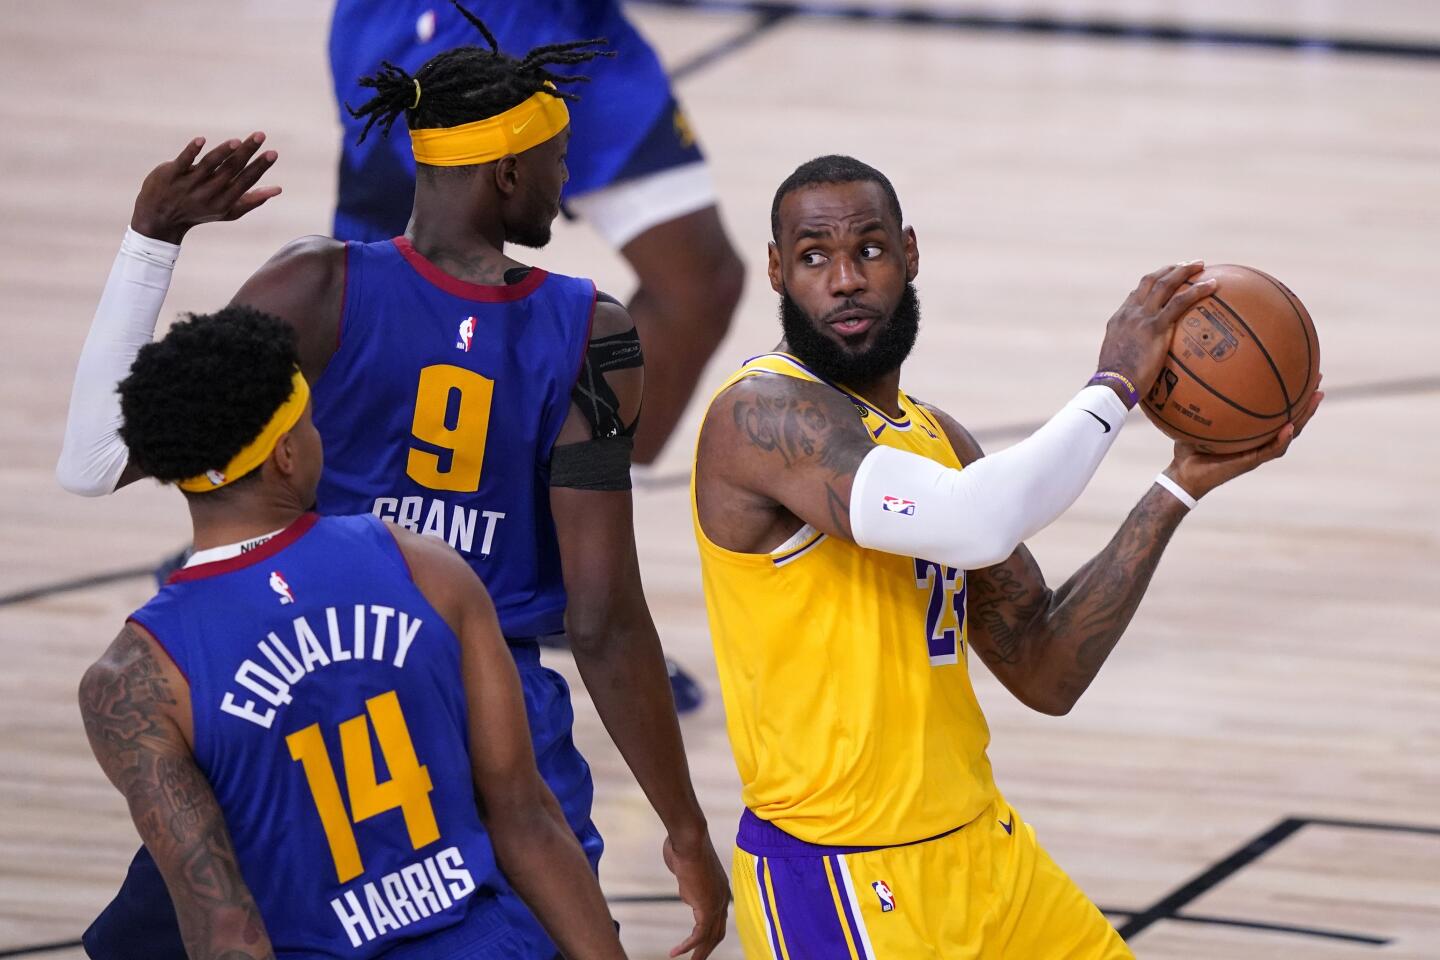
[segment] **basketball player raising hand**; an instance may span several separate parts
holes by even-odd
[[[564,678],[540,665],[537,637],[564,632],[601,718],[664,826],[662,853],[695,922],[675,951],[704,958],[724,935],[729,890],[690,779],[663,656],[641,585],[634,541],[628,468],[644,373],[638,338],[626,310],[585,279],[552,274],[507,256],[507,243],[538,247],[548,242],[566,178],[569,85],[599,46],[586,40],[547,45],[516,58],[502,52],[483,23],[467,15],[478,44],[438,53],[413,75],[389,66],[362,81],[374,96],[357,107],[369,136],[383,135],[403,118],[418,165],[413,215],[405,236],[378,243],[347,243],[311,236],[285,246],[241,287],[234,302],[277,316],[296,330],[302,372],[314,391],[314,419],[328,450],[316,497],[321,514],[372,513],[413,532],[446,540],[465,557],[487,588],[521,677],[538,766],[594,865],[604,846],[591,819],[593,780],[571,737],[573,714]],[[268,196],[249,188],[273,159],[256,135],[196,164],[196,144],[149,179],[80,360],[58,475],[68,490],[101,495],[142,475],[115,435],[114,383],[152,333],[183,233],[196,223],[239,216]],[[116,904],[92,927],[86,943],[110,960],[176,955],[156,948],[157,931],[174,930],[160,878],[142,850]],[[556,948],[530,919],[531,956],[550,960]]]

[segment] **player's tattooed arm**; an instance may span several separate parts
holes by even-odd
[[[745,378],[728,389],[712,404],[702,430],[697,461],[697,494],[701,523],[708,537],[725,548],[745,552],[768,550],[794,532],[794,517],[832,536],[852,539],[849,501],[856,470],[874,446],[854,405],[837,391],[821,384],[765,373]]]
[[[1065,714],[1088,687],[1130,623],[1165,548],[1186,511],[1175,497],[1155,486],[1140,501],[1107,546],[1057,589],[1049,588],[1036,561],[1024,544],[999,565],[966,572],[969,642],[991,670],[1017,698],[1039,712]],[[940,421],[963,463],[972,462],[984,455],[974,438],[950,416],[927,405]]]
[[[967,572],[969,641],[993,672],[1024,703],[1045,713],[1065,714],[1085,691],[1129,625],[1169,541],[1188,510],[1177,497],[1154,484],[1133,509],[1106,547],[1060,586],[1051,591],[1028,549],[1022,545],[1005,561],[989,568]],[[1269,443],[1241,454],[1205,455],[1189,444],[1176,443],[1174,459],[1165,474],[1196,497],[1283,455],[1315,413],[1324,395],[1318,392],[1307,407]],[[983,455],[974,439],[950,417],[932,408],[965,464]]]
[[[275,957],[254,900],[240,872],[222,813],[205,777],[196,764],[178,718],[188,707],[188,690],[173,664],[157,650],[154,640],[133,624],[127,624],[103,657],[86,672],[79,690],[80,707],[91,748],[108,778],[125,797],[138,832],[160,868],[174,903],[184,943],[190,960],[261,960]]]

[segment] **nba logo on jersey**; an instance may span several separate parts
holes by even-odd
[[[907,516],[914,516],[916,505],[915,501],[886,495],[883,497],[882,506],[884,511],[901,514]]]
[[[474,331],[475,323],[475,316],[468,316],[459,324],[458,339],[455,347],[468,353],[470,349]]]
[[[882,912],[892,912],[895,908],[895,902],[893,893],[886,882],[882,880],[877,880],[872,883],[872,887],[880,901]]]
[[[269,578],[269,586],[279,597],[280,605],[294,604],[295,599],[290,587],[279,571],[272,571]]]

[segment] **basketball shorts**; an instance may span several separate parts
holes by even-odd
[[[572,732],[574,718],[568,685],[559,674],[541,665],[538,643],[523,640],[509,645],[518,668],[538,769],[559,802],[593,869],[597,869],[604,843],[591,819],[593,782],[588,764],[573,745]],[[84,933],[84,947],[91,960],[187,960],[175,912],[161,873],[147,850],[142,847],[135,857],[119,893]],[[506,928],[503,950],[492,944],[492,952],[479,955],[530,960],[554,960],[560,953],[514,891],[507,887],[496,891],[497,906]],[[448,953],[448,945],[438,953],[422,953],[418,955],[452,958],[471,956],[467,951]],[[451,938],[459,951],[460,930]]]
[[[563,195],[566,214],[583,218],[617,250],[648,228],[714,204],[715,194],[701,150],[655,52],[624,16],[617,0],[525,0],[471,0],[465,5],[491,28],[503,51],[521,56],[536,45],[603,36],[614,55],[564,70],[590,77],[590,82],[573,87],[580,99],[569,102],[571,137],[567,160],[570,176]],[[452,6],[427,0],[338,0],[332,21],[329,48],[332,76],[343,133],[334,233],[339,240],[381,241],[403,233],[412,209],[414,165],[403,117],[386,138],[373,128],[363,144],[355,143],[365,122],[351,117],[343,105],[360,106],[373,94],[357,82],[388,60],[413,73],[434,55],[458,46],[483,43],[475,29]]]
[[[751,960],[922,960],[1133,960],[1133,956],[1108,920],[1037,844],[1033,830],[999,797],[977,820],[940,837],[907,845],[887,847],[829,847],[801,842],[746,811],[740,826],[732,873],[737,925],[744,955]]]

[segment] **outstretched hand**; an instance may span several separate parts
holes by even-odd
[[[1246,451],[1230,454],[1203,454],[1189,443],[1176,442],[1173,462],[1165,473],[1185,490],[1198,499],[1217,487],[1265,463],[1283,456],[1314,415],[1324,397],[1324,393],[1317,389],[1305,408],[1272,439],[1262,446]]]
[[[263,132],[255,132],[243,141],[231,139],[213,148],[196,162],[205,141],[201,136],[191,140],[174,159],[160,164],[147,175],[136,198],[131,225],[138,234],[178,245],[189,229],[201,223],[234,220],[245,215],[281,192],[280,186],[253,187],[276,160],[279,154],[272,150],[255,155],[266,138]]]

